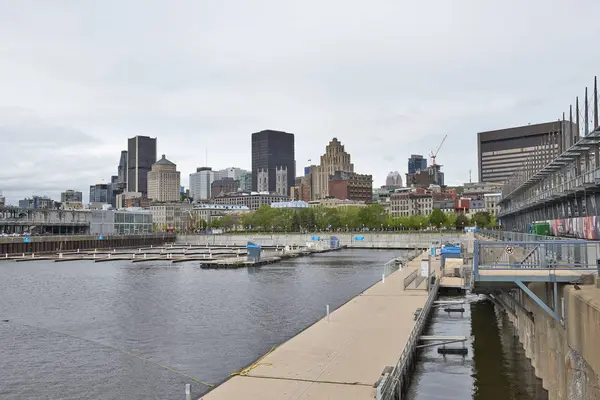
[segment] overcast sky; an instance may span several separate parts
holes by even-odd
[[[32,194],[49,195],[60,201],[60,192],[69,188],[81,190],[87,200],[90,184],[107,182],[114,173],[128,137],[140,134],[158,137],[158,152],[177,164],[187,188],[189,173],[205,163],[205,153],[208,149],[208,165],[218,169],[233,166],[251,168],[250,133],[266,128],[294,132],[298,176],[309,158],[316,162],[330,139],[337,136],[350,153],[357,172],[373,174],[375,186],[383,184],[388,171],[398,170],[404,178],[410,153],[429,154],[447,133],[448,137],[438,156],[449,184],[468,182],[469,168],[477,178],[476,132],[557,119],[599,72],[600,1],[517,0],[491,1],[471,0],[431,1],[373,0],[216,0],[22,1],[0,0],[0,189],[11,203]]]

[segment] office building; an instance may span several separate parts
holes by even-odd
[[[126,150],[122,150],[118,167],[117,182],[126,184],[127,183],[128,171],[127,165],[128,159],[128,151]]]
[[[575,123],[557,121],[477,133],[479,182],[492,182],[503,183],[517,171],[522,170],[533,162],[536,170],[544,167],[542,160],[551,160],[575,143],[578,139],[578,129]]]
[[[180,201],[180,188],[180,172],[176,170],[176,164],[166,159],[165,155],[163,154],[161,159],[154,163],[147,175],[147,185],[148,189],[147,198],[159,202],[175,202]]]
[[[138,136],[128,139],[127,164],[127,169],[128,173],[127,180],[127,191],[132,192],[141,192],[143,196],[147,196],[148,190],[148,173],[157,159],[157,139],[144,136]]]
[[[288,196],[290,188],[294,185],[295,171],[294,134],[285,132],[270,130],[263,130],[263,131],[252,134],[251,142],[252,148],[252,188],[254,191],[276,193],[283,196]]]
[[[406,174],[406,183],[407,187],[429,188],[432,185],[441,186],[445,186],[444,178],[444,174],[441,170],[441,165],[437,164],[425,168],[425,169],[418,170],[414,173],[410,173]]]
[[[351,162],[351,155],[345,151],[345,148],[338,139],[334,137],[326,147],[325,152],[320,158],[320,165],[309,168],[312,175],[312,193],[311,195],[314,200],[327,198],[329,195],[329,184],[330,176],[335,174],[337,170],[350,173],[354,172],[354,166]]]
[[[351,200],[360,202],[371,203],[372,201],[372,175],[360,174],[352,172],[337,171],[329,177],[328,186],[328,197],[333,197],[342,200]]]
[[[274,202],[290,201],[290,197],[277,194],[270,194],[253,192],[249,193],[243,193],[239,192],[237,193],[224,194],[218,197],[214,198],[214,203],[224,205],[242,205],[247,207],[251,210],[256,210],[263,205],[269,205]]]
[[[97,184],[90,186],[89,203],[91,204],[93,203],[106,204],[110,202],[109,193],[109,184]]]
[[[414,174],[419,171],[427,168],[427,159],[425,159],[422,155],[418,155],[414,154],[408,159],[408,174]],[[408,186],[408,181],[407,184]]]
[[[215,178],[215,172],[209,167],[200,167],[196,169],[196,172],[189,175],[189,185],[190,195],[193,199],[196,202],[209,199],[211,196],[211,185]]]
[[[393,171],[388,174],[386,180],[386,187],[391,188],[402,187],[402,179],[400,173],[397,171]]]
[[[70,202],[82,202],[82,192],[69,189],[64,192],[61,193],[61,203]]]
[[[34,209],[55,209],[55,204],[53,200],[46,196],[37,196],[35,195],[30,198],[26,198],[18,201],[19,208]]]

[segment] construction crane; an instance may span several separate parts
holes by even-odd
[[[447,137],[447,135],[445,135],[439,146],[435,152],[430,152],[430,156],[432,160],[432,165],[436,165],[436,157],[441,148]]]

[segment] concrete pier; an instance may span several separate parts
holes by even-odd
[[[329,399],[333,398],[356,399],[372,399],[376,397],[375,383],[379,380],[385,367],[394,366],[407,344],[415,323],[415,311],[423,307],[427,301],[428,293],[426,289],[404,288],[404,278],[420,267],[421,258],[417,257],[404,268],[391,274],[350,301],[293,338],[284,343],[201,398],[208,400],[235,399],[270,399],[293,398]],[[439,261],[433,260],[433,266],[439,268]],[[323,305],[324,315],[327,305]]]

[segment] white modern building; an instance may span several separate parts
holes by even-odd
[[[190,196],[196,201],[209,199],[211,196],[211,185],[215,178],[215,171],[212,171],[212,168],[208,167],[201,167],[196,169],[196,172],[189,175],[189,182]]]
[[[144,234],[153,233],[152,215],[150,211],[139,208],[129,208],[118,210],[91,210],[90,234],[95,235],[121,235]]]

